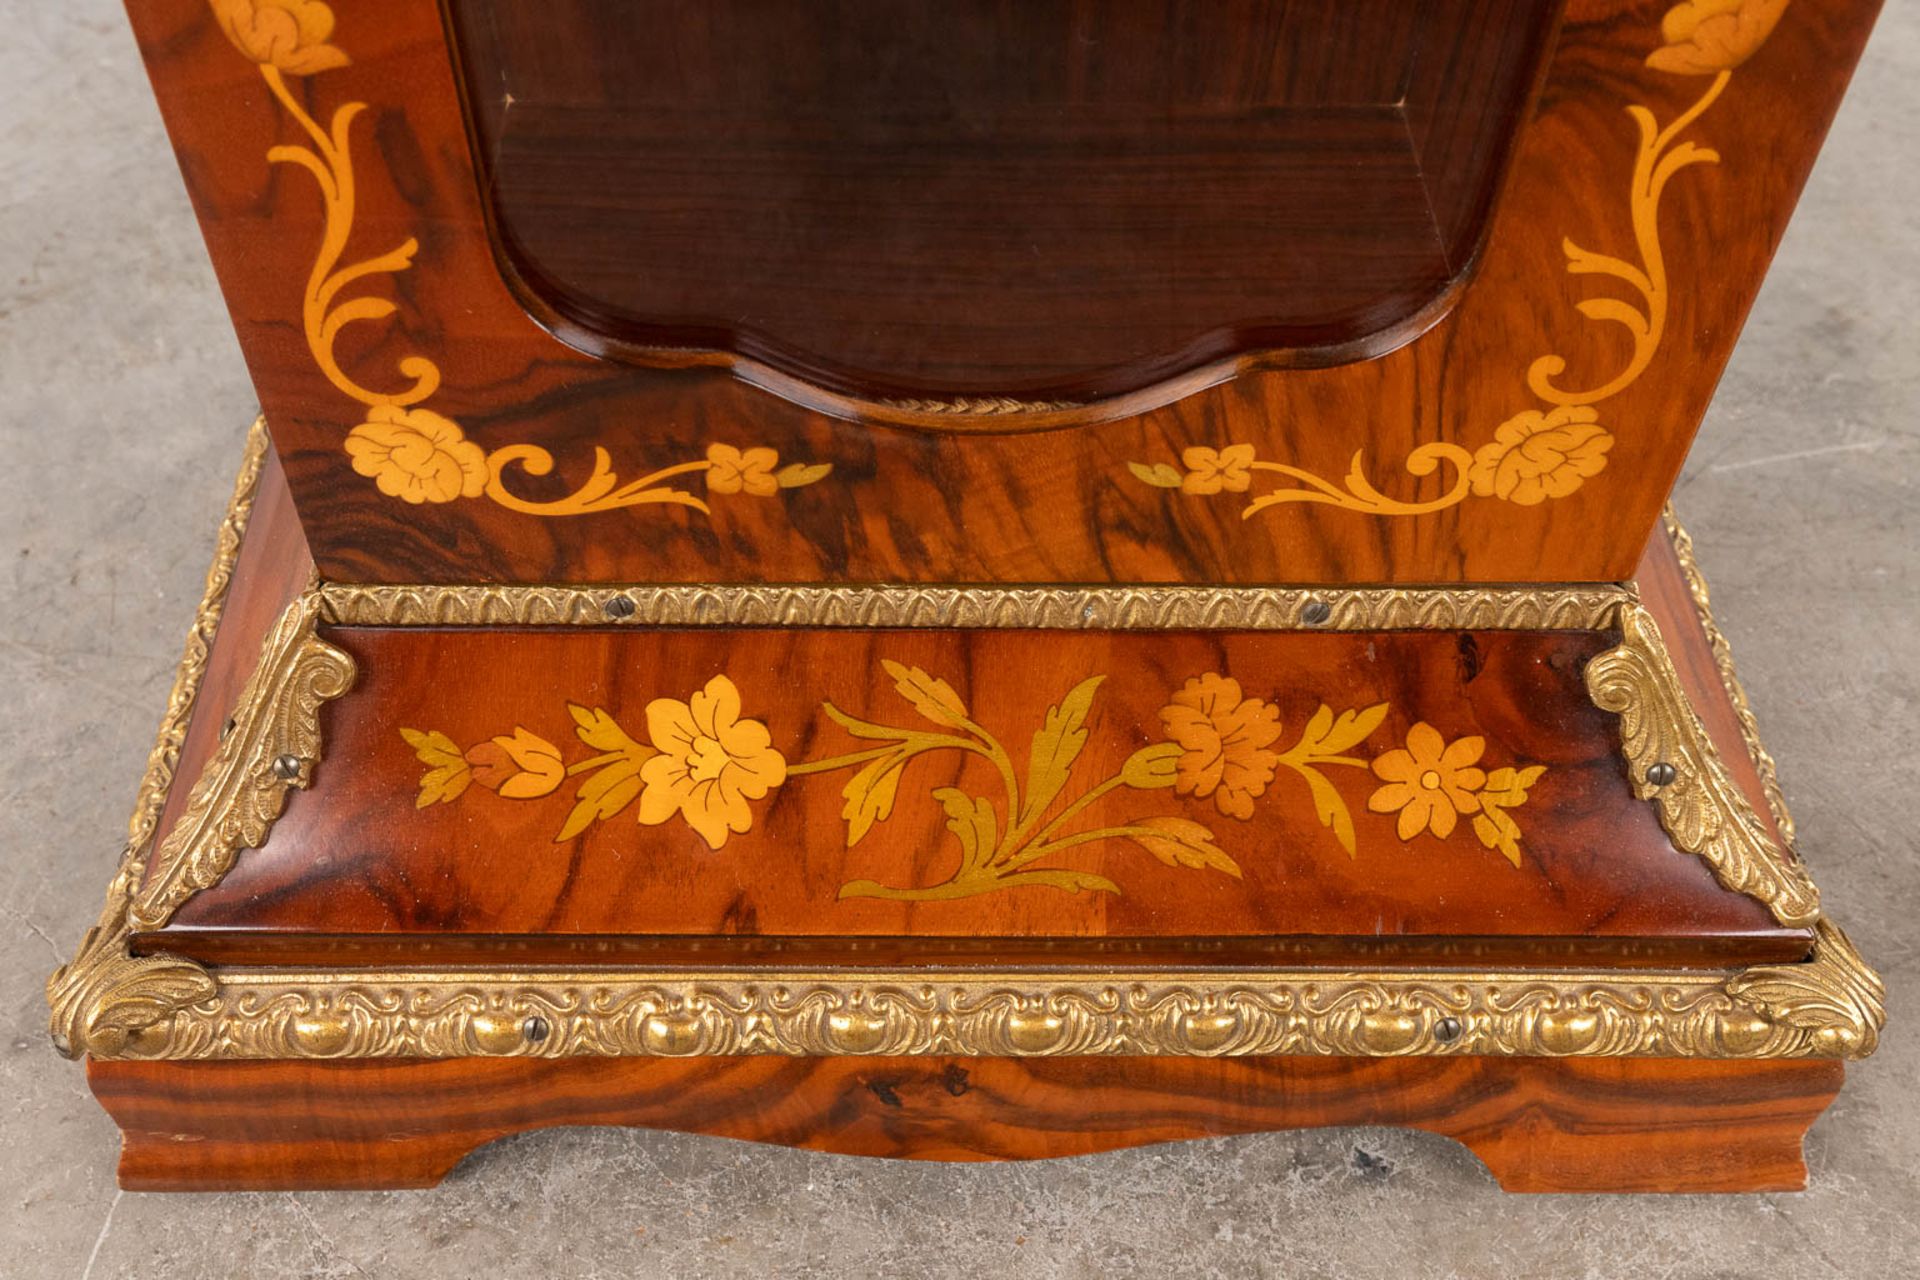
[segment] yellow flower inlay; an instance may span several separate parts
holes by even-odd
[[[224,33],[239,51],[253,61],[292,75],[307,75],[348,64],[349,59],[342,49],[327,42],[334,27],[334,16],[328,4],[318,0],[213,0],[213,9]]]
[[[730,833],[745,833],[753,824],[749,801],[760,799],[787,778],[787,762],[772,745],[768,728],[759,721],[741,718],[741,700],[736,686],[725,675],[716,675],[687,701],[665,698],[652,700],[645,711],[649,735],[658,753],[641,767],[640,822],[659,825],[678,814],[716,851],[725,844]]]
[[[510,799],[535,799],[551,793],[560,786],[567,774],[557,746],[517,725],[512,735],[495,737],[466,751],[465,759],[471,768],[473,781]]]
[[[1479,790],[1486,784],[1487,774],[1475,765],[1484,751],[1484,738],[1471,735],[1448,744],[1434,727],[1421,720],[1409,729],[1406,748],[1385,752],[1373,761],[1372,770],[1385,783],[1370,796],[1367,807],[1374,813],[1398,813],[1397,834],[1405,842],[1427,830],[1443,840],[1456,828],[1458,816],[1480,812]]]
[[[1407,842],[1427,831],[1444,840],[1456,830],[1461,816],[1471,816],[1471,831],[1485,848],[1498,851],[1517,869],[1521,864],[1521,831],[1510,811],[1526,803],[1530,788],[1547,772],[1545,766],[1503,767],[1489,774],[1478,766],[1486,746],[1483,738],[1473,735],[1448,743],[1436,728],[1422,721],[1408,731],[1406,748],[1384,752],[1372,762],[1373,772],[1383,781],[1368,800],[1368,809],[1378,814],[1397,814],[1396,834]]]
[[[1662,22],[1662,37],[1667,43],[1646,58],[1647,65],[1673,74],[1704,75],[1730,71],[1744,62],[1767,40],[1786,8],[1788,0],[1688,0],[1669,9]]]
[[[1541,354],[1526,369],[1526,386],[1546,408],[1519,412],[1495,428],[1495,439],[1475,450],[1451,439],[1430,441],[1410,449],[1400,465],[1413,478],[1450,477],[1441,491],[1408,498],[1391,497],[1376,487],[1363,449],[1352,454],[1347,473],[1338,479],[1292,463],[1257,456],[1253,444],[1187,447],[1180,453],[1186,471],[1165,462],[1127,462],[1128,472],[1145,485],[1193,496],[1248,492],[1256,475],[1263,482],[1240,512],[1243,519],[1275,507],[1326,506],[1350,512],[1403,517],[1436,513],[1476,497],[1534,506],[1571,494],[1606,468],[1614,437],[1598,424],[1597,406],[1634,384],[1652,363],[1664,340],[1669,304],[1668,255],[1660,245],[1659,205],[1670,179],[1688,167],[1719,163],[1719,153],[1682,137],[1722,94],[1736,68],[1757,50],[1777,26],[1789,0],[1686,0],[1668,10],[1661,26],[1664,45],[1646,58],[1647,65],[1664,72],[1714,77],[1695,101],[1662,127],[1646,105],[1627,105],[1640,138],[1627,191],[1636,260],[1586,249],[1568,238],[1562,242],[1570,275],[1610,277],[1634,297],[1590,296],[1576,305],[1586,319],[1621,326],[1632,344],[1627,363],[1606,381],[1564,386],[1570,363],[1562,354]]]
[[[413,504],[438,503],[479,496],[487,487],[489,473],[485,451],[468,440],[455,422],[427,409],[405,409],[390,405],[373,406],[366,421],[349,432],[345,446],[356,472],[374,479],[381,492]]]
[[[1495,440],[1477,450],[1469,476],[1474,493],[1529,506],[1569,495],[1606,467],[1606,455],[1613,444],[1613,436],[1598,424],[1598,413],[1589,406],[1564,406],[1548,412],[1525,411],[1509,419],[1496,429]]]
[[[1386,702],[1339,711],[1324,703],[1303,719],[1294,745],[1279,751],[1280,710],[1219,671],[1193,676],[1167,698],[1159,717],[1170,739],[1135,747],[1099,781],[1078,776],[1097,724],[1096,699],[1108,676],[1096,673],[1078,682],[1035,719],[1026,752],[1018,754],[976,718],[961,688],[922,667],[882,658],[879,668],[923,723],[895,724],[857,718],[826,701],[819,710],[853,739],[844,753],[788,762],[764,722],[743,717],[741,693],[730,678],[718,673],[687,699],[656,698],[645,706],[648,744],[630,736],[606,708],[567,703],[577,739],[592,753],[569,764],[556,744],[522,726],[464,751],[441,732],[399,731],[428,770],[420,776],[417,808],[454,801],[476,783],[508,800],[536,800],[580,779],[555,843],[565,843],[633,806],[642,824],[661,825],[681,817],[712,851],[755,827],[753,803],[804,775],[844,772],[845,847],[851,852],[892,816],[913,761],[931,754],[978,762],[922,793],[943,813],[955,856],[944,879],[914,886],[846,879],[837,896],[933,902],[1022,887],[1118,894],[1121,885],[1100,870],[1070,864],[1074,851],[1101,844],[1130,843],[1170,868],[1242,876],[1241,866],[1207,826],[1181,813],[1141,812],[1160,791],[1247,821],[1282,769],[1307,786],[1296,818],[1310,814],[1352,858],[1359,856],[1355,823],[1333,775],[1343,768],[1365,773],[1370,761],[1354,754],[1390,712]],[[1424,721],[1409,730],[1407,748],[1389,751],[1370,763],[1384,781],[1368,807],[1398,814],[1402,840],[1429,830],[1444,838],[1470,813],[1480,842],[1519,865],[1521,832],[1512,816],[1545,768],[1501,768],[1490,776],[1476,766],[1484,746],[1477,736],[1449,744]],[[997,776],[1002,800],[974,788]],[[905,849],[926,837],[907,832]]]
[[[507,485],[509,474],[546,477],[557,471],[554,457],[544,446],[528,442],[502,444],[489,453],[466,441],[456,421],[420,407],[440,390],[442,372],[434,360],[415,352],[399,359],[398,372],[409,384],[385,389],[367,385],[342,366],[334,348],[344,329],[396,314],[399,305],[388,297],[353,292],[362,282],[411,269],[421,244],[412,236],[376,256],[356,260],[348,256],[354,237],[355,179],[351,150],[352,124],[369,106],[364,100],[341,103],[324,126],[310,109],[307,95],[293,92],[285,77],[307,75],[348,64],[346,52],[329,42],[335,24],[332,9],[320,0],[209,0],[212,14],[233,45],[254,63],[269,92],[306,140],[271,146],[267,162],[295,166],[311,174],[321,195],[324,225],[316,260],[308,273],[300,320],[311,357],[332,386],[367,409],[367,420],[349,433],[345,446],[357,473],[375,479],[382,493],[416,504],[482,498],[517,513],[546,517],[584,516],[632,507],[666,505],[712,514],[705,500],[670,482],[705,472],[710,493],[764,496],[817,483],[832,471],[832,463],[793,463],[775,472],[776,450],[713,445],[706,456],[685,457],[623,482],[606,447],[594,447],[591,471],[564,495],[530,498]]]
[[[755,496],[771,496],[780,488],[774,470],[778,461],[777,452],[771,448],[755,447],[742,450],[723,443],[709,445],[707,456],[709,467],[706,478],[707,486],[712,492],[724,494],[744,493]]]
[[[1182,460],[1187,469],[1180,486],[1183,493],[1195,495],[1208,495],[1223,492],[1246,492],[1251,484],[1251,467],[1255,459],[1255,447],[1249,444],[1235,444],[1217,450],[1204,446],[1192,446],[1183,451]]]
[[[1183,750],[1176,767],[1176,793],[1212,798],[1221,813],[1244,820],[1252,817],[1254,799],[1263,794],[1274,775],[1280,756],[1269,748],[1282,731],[1277,708],[1258,698],[1245,698],[1238,681],[1212,672],[1188,680],[1159,713],[1166,732]]]

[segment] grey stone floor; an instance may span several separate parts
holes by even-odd
[[[1470,1155],[1439,1138],[1368,1129],[1219,1140],[1029,1166],[945,1167],[866,1162],[644,1132],[564,1130],[503,1142],[477,1155],[435,1193],[158,1197],[115,1192],[115,1130],[45,1039],[41,982],[92,922],[204,569],[252,396],[124,21],[111,0],[0,0],[0,573],[0,1018],[0,1274],[25,1277],[192,1276],[1014,1275],[1583,1276],[1912,1275],[1920,1249],[1920,957],[1915,948],[1920,732],[1914,717],[1920,610],[1920,172],[1920,3],[1893,0],[1698,444],[1677,501],[1696,534],[1829,905],[1893,986],[1891,1032],[1811,1135],[1812,1189],[1803,1195],[1678,1198],[1504,1198]]]

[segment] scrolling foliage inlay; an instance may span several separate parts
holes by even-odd
[[[1540,355],[1527,369],[1526,386],[1545,407],[1521,410],[1493,428],[1491,439],[1475,448],[1444,441],[1420,445],[1407,456],[1403,469],[1414,478],[1450,471],[1452,483],[1437,497],[1416,502],[1394,498],[1379,490],[1368,477],[1364,450],[1354,452],[1347,474],[1335,481],[1286,462],[1259,458],[1251,443],[1187,447],[1179,462],[1128,463],[1132,476],[1146,484],[1192,496],[1251,494],[1242,518],[1279,505],[1316,504],[1372,515],[1409,516],[1444,510],[1475,496],[1531,506],[1570,495],[1605,469],[1614,438],[1594,406],[1630,387],[1650,365],[1665,335],[1669,296],[1668,271],[1659,238],[1658,208],[1668,182],[1688,166],[1719,163],[1719,153],[1680,138],[1723,93],[1734,69],[1754,53],[1771,33],[1788,0],[1687,0],[1668,11],[1662,25],[1663,44],[1644,61],[1664,73],[1713,76],[1702,95],[1663,128],[1649,108],[1637,103],[1626,107],[1639,135],[1627,196],[1637,262],[1584,248],[1569,238],[1562,241],[1569,275],[1609,277],[1635,297],[1587,297],[1575,305],[1584,317],[1617,325],[1631,338],[1631,357],[1615,376],[1597,385],[1573,388],[1560,384],[1569,362],[1559,354]]]
[[[568,704],[574,736],[593,754],[571,762],[556,743],[522,726],[465,749],[438,730],[399,730],[424,766],[416,802],[419,809],[458,800],[474,784],[510,800],[543,800],[577,777],[571,808],[554,839],[564,843],[635,805],[638,823],[655,825],[681,818],[715,851],[754,826],[753,804],[795,777],[851,771],[841,791],[849,852],[892,815],[911,763],[936,754],[983,759],[999,784],[983,796],[954,785],[931,789],[959,852],[955,871],[937,885],[895,886],[857,878],[842,884],[838,897],[942,901],[1022,886],[1119,893],[1121,886],[1103,874],[1059,865],[1060,856],[1096,842],[1127,842],[1169,867],[1242,875],[1212,827],[1149,797],[1168,790],[1210,819],[1253,820],[1257,801],[1282,773],[1302,784],[1316,819],[1352,858],[1359,849],[1351,810],[1330,772],[1375,775],[1368,811],[1396,815],[1395,832],[1403,843],[1427,833],[1445,840],[1460,824],[1518,868],[1521,832],[1510,811],[1522,805],[1545,767],[1481,769],[1484,740],[1474,735],[1450,742],[1424,721],[1410,727],[1405,745],[1367,758],[1356,753],[1386,719],[1388,703],[1340,711],[1321,703],[1285,745],[1279,708],[1219,672],[1196,675],[1168,695],[1159,715],[1164,740],[1139,748],[1106,777],[1088,781],[1079,768],[1104,674],[1081,681],[1039,716],[1023,758],[975,716],[954,686],[935,673],[883,659],[884,673],[917,720],[867,721],[823,702],[822,713],[861,746],[817,760],[788,762],[764,723],[743,715],[740,690],[722,674],[687,699],[657,698],[646,704],[644,743],[603,707]]]
[[[383,494],[415,505],[484,497],[513,511],[540,516],[573,516],[664,503],[711,513],[706,499],[674,484],[703,476],[706,495],[772,497],[781,491],[813,484],[828,476],[832,464],[782,463],[773,448],[711,442],[702,454],[622,482],[606,449],[596,447],[591,475],[571,492],[555,499],[531,500],[509,489],[505,477],[516,466],[535,478],[552,474],[556,462],[548,450],[532,444],[511,444],[488,451],[467,438],[459,423],[425,406],[442,384],[437,363],[416,353],[399,360],[398,371],[411,384],[394,392],[369,389],[342,369],[334,353],[339,334],[349,325],[393,316],[396,303],[379,296],[346,296],[359,281],[408,270],[419,247],[412,237],[384,254],[342,264],[354,228],[356,198],[350,126],[368,104],[354,101],[338,107],[324,128],[289,89],[286,76],[306,76],[348,64],[347,54],[329,41],[335,21],[329,6],[319,0],[209,0],[222,29],[238,50],[254,62],[274,99],[306,136],[306,144],[273,146],[267,153],[269,163],[297,165],[312,175],[324,203],[324,233],[302,295],[302,326],[312,357],[330,384],[365,408],[364,420],[350,431],[343,445],[356,472],[373,480]]]

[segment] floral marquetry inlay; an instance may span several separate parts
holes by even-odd
[[[1410,840],[1426,831],[1443,840],[1452,834],[1462,816],[1470,816],[1472,832],[1486,848],[1497,850],[1517,867],[1521,864],[1520,829],[1508,810],[1524,804],[1530,789],[1545,772],[1544,766],[1499,769],[1489,773],[1477,765],[1485,749],[1484,739],[1474,735],[1449,743],[1431,726],[1419,721],[1408,731],[1406,748],[1387,752],[1373,759],[1372,770],[1384,782],[1368,800],[1372,812],[1397,814],[1396,831],[1402,840]]]
[[[1626,197],[1635,242],[1633,260],[1585,249],[1570,239],[1562,241],[1569,275],[1608,277],[1632,297],[1586,297],[1574,306],[1589,321],[1607,321],[1622,328],[1632,344],[1627,362],[1612,378],[1595,385],[1571,388],[1560,384],[1569,364],[1561,354],[1540,355],[1526,370],[1527,389],[1547,407],[1519,411],[1495,426],[1488,441],[1475,447],[1441,440],[1417,446],[1405,458],[1402,469],[1415,478],[1443,473],[1448,485],[1434,497],[1414,500],[1391,497],[1372,482],[1363,449],[1354,453],[1347,473],[1336,481],[1284,461],[1258,458],[1251,443],[1186,447],[1177,465],[1164,461],[1127,464],[1137,481],[1192,497],[1249,493],[1243,518],[1275,506],[1313,503],[1373,515],[1410,516],[1443,510],[1472,498],[1491,498],[1527,507],[1568,496],[1602,473],[1616,439],[1594,406],[1631,386],[1650,365],[1665,336],[1670,286],[1657,223],[1660,201],[1668,181],[1689,166],[1719,163],[1719,153],[1680,139],[1725,90],[1733,70],[1756,51],[1776,26],[1788,0],[1688,0],[1668,10],[1660,32],[1665,43],[1646,58],[1646,65],[1662,72],[1715,77],[1697,99],[1665,127],[1640,103],[1626,107],[1639,137]],[[1481,426],[1468,434],[1486,439]]]
[[[1638,777],[1652,760],[1678,761],[1685,786],[1658,804],[1677,844],[1706,858],[1726,883],[1767,903],[1781,921],[1811,923],[1816,943],[1808,961],[1721,971],[1435,968],[1404,972],[1328,968],[1074,973],[973,969],[933,979],[925,970],[719,973],[523,969],[392,971],[219,967],[131,948],[132,917],[154,855],[153,838],[200,688],[267,446],[257,424],[102,914],[47,987],[52,1038],[63,1054],[113,1060],[420,1058],[696,1054],[1269,1054],[1854,1058],[1874,1052],[1885,1017],[1885,987],[1818,905],[1796,859],[1760,834],[1682,694],[1672,664],[1631,599],[1540,591],[1394,592],[1363,606],[1370,625],[1456,629],[1470,619],[1563,628],[1597,607],[1617,616],[1625,642],[1589,673],[1595,701],[1628,717],[1626,762]],[[579,777],[565,840],[634,803],[656,749],[595,708],[570,712],[585,754],[521,725],[464,749],[444,734],[411,730],[408,741],[425,763],[422,805],[458,799],[476,784],[508,799],[537,804]],[[256,741],[244,759],[275,758],[318,723],[306,706],[291,738],[252,732],[289,689],[316,689],[305,674],[336,669],[326,646],[301,643],[283,679],[257,683],[228,741]],[[1197,734],[1135,750],[1122,773],[1143,791],[1174,791],[1183,770],[1195,781],[1194,807],[1216,752]],[[1522,804],[1539,766],[1492,768],[1475,792],[1465,771],[1487,765],[1436,729],[1438,757],[1491,820]],[[429,602],[410,587],[397,596],[311,593],[295,603],[293,617],[401,626]],[[1135,843],[1161,860],[1206,859],[1185,816],[1143,818]],[[1289,754],[1297,761],[1333,750],[1342,716],[1313,715]],[[1433,746],[1408,742],[1371,755],[1368,771],[1403,778]],[[1019,597],[1024,624],[1081,625],[1042,593]],[[544,590],[513,613],[557,624],[586,621]],[[744,588],[717,616],[757,617],[773,603]],[[1228,729],[1217,754],[1275,751],[1286,732],[1261,745]],[[1686,542],[1674,532],[1702,619],[1716,636]],[[1241,781],[1264,797],[1284,775],[1260,762]],[[472,594],[456,621],[491,609],[496,589],[447,588]],[[207,831],[259,806],[247,793],[219,809]],[[635,612],[650,626],[677,615],[671,595]],[[1014,614],[975,600],[965,610],[1008,626]],[[830,593],[805,606],[831,618],[848,602]],[[1171,604],[1157,626],[1192,625]],[[1725,681],[1737,685],[1723,645],[1715,648]],[[1223,696],[1227,675],[1193,677]],[[921,691],[939,712],[947,697],[930,683]],[[217,769],[213,777],[247,781],[252,771]],[[1211,723],[1228,698],[1197,707]],[[918,615],[888,602],[895,623]]]
[[[360,281],[407,270],[420,246],[413,237],[383,254],[342,265],[355,227],[355,178],[350,144],[352,124],[367,104],[353,101],[338,107],[325,128],[289,88],[286,76],[306,76],[349,64],[348,54],[331,42],[334,14],[321,0],[209,0],[222,30],[242,54],[254,61],[273,98],[306,137],[306,144],[273,146],[266,154],[270,164],[292,164],[310,173],[324,202],[324,233],[303,294],[302,325],[311,356],[333,387],[365,408],[363,421],[349,431],[343,445],[355,472],[373,481],[382,494],[414,505],[482,499],[521,513],[542,516],[582,515],[662,503],[711,512],[705,498],[678,485],[703,476],[706,495],[768,497],[822,480],[832,465],[795,462],[782,466],[774,449],[714,442],[699,457],[684,459],[622,482],[606,449],[596,447],[591,474],[563,497],[530,499],[506,483],[515,466],[534,478],[553,474],[556,462],[548,450],[532,444],[510,444],[488,451],[467,437],[457,421],[425,406],[442,384],[438,364],[417,354],[402,358],[397,369],[410,385],[385,391],[366,386],[344,371],[334,353],[341,330],[355,323],[382,319],[396,313],[394,302],[374,295],[344,296]]]
[[[1195,675],[1167,693],[1157,716],[1164,739],[1133,750],[1103,777],[1082,767],[1105,674],[1084,679],[1034,716],[1024,754],[979,720],[955,686],[939,674],[883,658],[883,673],[904,705],[898,718],[865,719],[823,702],[820,715],[858,745],[845,752],[792,762],[775,744],[775,731],[743,710],[743,691],[721,674],[685,699],[656,697],[644,709],[645,733],[632,733],[605,707],[567,704],[582,755],[523,725],[464,748],[438,730],[399,730],[423,766],[415,805],[422,809],[459,800],[475,785],[510,800],[543,800],[578,779],[555,842],[567,842],[632,808],[640,824],[686,823],[714,852],[755,829],[757,803],[807,774],[844,774],[841,815],[849,854],[892,816],[916,762],[927,757],[983,761],[998,784],[979,795],[957,784],[928,788],[924,797],[943,814],[955,856],[949,877],[931,885],[891,885],[864,878],[844,881],[838,896],[924,901],[960,898],[1018,886],[1119,893],[1122,887],[1109,876],[1062,864],[1078,848],[1102,843],[1132,846],[1170,868],[1240,876],[1231,825],[1258,823],[1262,803],[1296,807],[1329,831],[1350,858],[1360,849],[1352,809],[1334,778],[1378,777],[1366,810],[1393,816],[1398,841],[1450,837],[1464,816],[1482,845],[1521,865],[1520,829],[1508,810],[1521,806],[1545,767],[1481,769],[1484,740],[1473,735],[1448,743],[1424,721],[1410,728],[1406,747],[1364,754],[1391,709],[1387,702],[1338,711],[1323,703],[1294,728],[1271,699],[1249,695],[1237,679],[1216,671]]]
[[[428,769],[421,777],[417,807],[455,801],[474,783],[505,798],[528,800],[550,796],[567,778],[585,775],[556,841],[570,840],[594,823],[614,816],[638,800],[638,821],[655,826],[680,817],[715,851],[725,845],[730,834],[748,832],[753,822],[749,802],[760,800],[787,778],[787,765],[762,722],[743,716],[739,690],[722,674],[685,700],[658,698],[645,709],[648,744],[633,739],[605,709],[569,704],[577,739],[596,753],[569,766],[563,762],[560,747],[523,727],[463,750],[443,733],[402,728],[402,735]]]

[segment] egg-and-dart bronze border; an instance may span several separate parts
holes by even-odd
[[[1838,927],[1821,915],[1812,881],[1733,781],[1685,696],[1657,628],[1630,587],[1405,589],[1182,588],[358,586],[315,583],[273,627],[226,736],[164,842],[152,842],[223,605],[267,445],[256,424],[103,912],[73,959],[48,981],[53,1039],[63,1053],[107,1059],[279,1059],[725,1055],[1493,1055],[1498,1056],[1865,1057],[1885,1021],[1884,987]],[[1813,927],[1816,943],[1808,961],[1724,971],[1249,968],[1073,972],[877,969],[571,970],[513,968],[405,971],[205,967],[179,956],[132,954],[133,929],[155,929],[265,837],[290,788],[306,785],[321,752],[318,707],[352,687],[354,662],[319,633],[323,625],[700,625],[1398,629],[1612,627],[1622,642],[1591,661],[1585,677],[1595,704],[1620,715],[1628,770],[1678,847],[1705,859],[1723,885],[1761,900],[1781,923]],[[1793,831],[1683,531],[1669,525],[1780,832]],[[1674,765],[1674,780],[1658,787],[1645,780],[1652,762]]]

